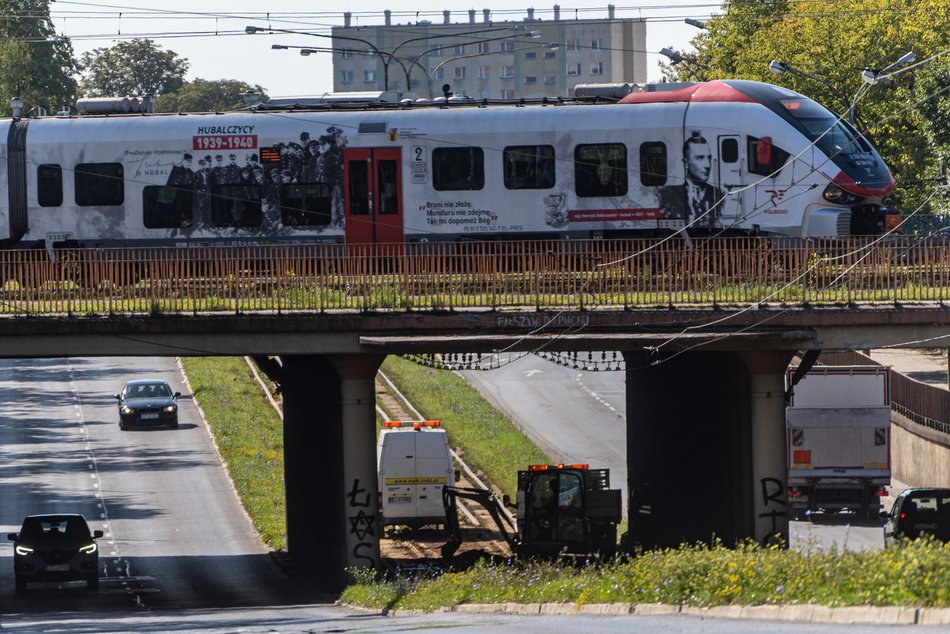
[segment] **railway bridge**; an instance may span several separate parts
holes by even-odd
[[[0,252],[0,354],[5,357],[254,355],[283,389],[288,553],[332,592],[344,585],[347,566],[378,566],[374,377],[385,355],[412,353],[492,353],[498,351],[619,351],[626,362],[628,490],[647,497],[653,509],[649,523],[629,517],[645,546],[669,546],[716,536],[726,543],[788,534],[785,487],[784,371],[797,352],[812,360],[827,351],[944,345],[950,329],[947,253],[914,245],[913,252],[834,244],[825,252],[812,245],[772,245],[753,240],[680,251],[631,243],[533,244],[516,252],[499,252],[500,246],[455,246],[420,256],[405,252],[385,257],[297,247],[222,250],[180,249],[163,252],[75,252],[50,260],[35,252]]]

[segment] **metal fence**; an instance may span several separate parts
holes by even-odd
[[[51,259],[45,250],[0,250],[0,311],[8,313],[54,314],[118,314],[152,312],[303,310],[414,310],[487,307],[585,308],[684,305],[716,305],[926,302],[950,300],[950,249],[943,240],[803,240],[764,238],[693,239],[688,246],[682,239],[428,243],[368,246],[318,245],[193,246],[174,248],[118,248],[57,250]]]

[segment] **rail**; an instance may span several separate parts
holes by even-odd
[[[545,308],[646,307],[683,305],[830,304],[937,302],[950,300],[950,253],[945,240],[812,240],[761,238],[693,239],[689,249],[682,240],[607,240],[428,243],[366,246],[326,244],[72,249],[56,250],[52,260],[44,250],[0,250],[0,313],[96,315],[225,311],[429,310],[475,308]]]

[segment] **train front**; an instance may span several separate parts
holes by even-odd
[[[724,83],[767,108],[805,138],[813,152],[797,152],[791,148],[792,154],[811,155],[809,174],[802,173],[799,166],[794,171],[799,182],[811,182],[820,198],[810,196],[802,222],[803,235],[875,235],[894,229],[900,222],[900,214],[883,206],[883,199],[892,192],[895,182],[888,168],[874,146],[843,118],[834,114],[813,100],[787,89],[763,83],[744,81],[725,81]]]

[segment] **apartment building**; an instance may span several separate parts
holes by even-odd
[[[536,18],[534,9],[528,9],[522,20],[492,21],[491,10],[469,10],[457,23],[451,11],[443,11],[443,21],[439,25],[426,20],[393,25],[389,9],[383,13],[383,24],[353,26],[350,13],[344,13],[344,26],[332,28],[334,92],[397,90],[410,91],[422,97],[442,97],[444,85],[452,94],[481,99],[507,99],[570,96],[575,85],[594,83],[645,83],[647,79],[646,44],[646,21],[639,18],[616,19],[613,5],[606,6],[603,18],[566,19],[555,4],[551,19]]]

